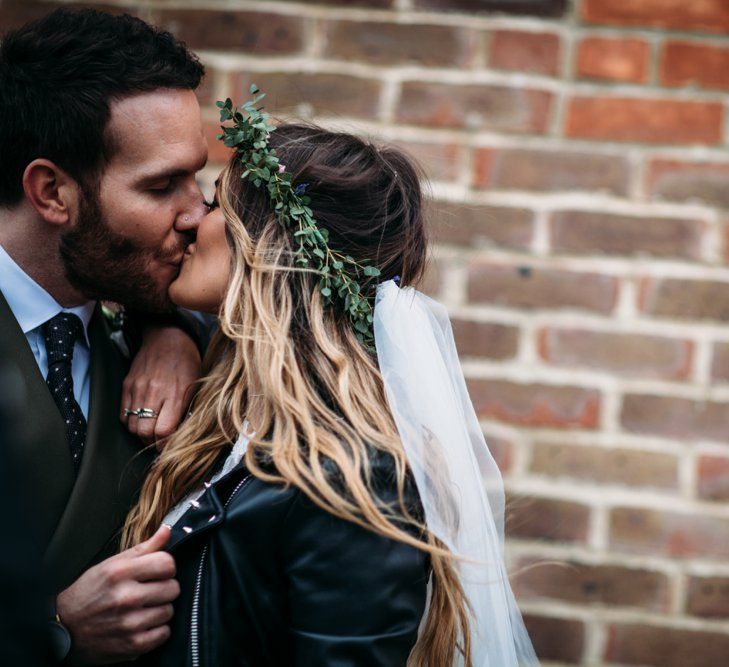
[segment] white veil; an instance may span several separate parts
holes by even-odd
[[[393,280],[378,285],[374,312],[374,330],[379,367],[383,377],[387,398],[424,507],[428,528],[455,554],[465,560],[456,563],[460,580],[471,607],[472,658],[474,667],[506,667],[539,664],[513,595],[504,564],[504,490],[500,472],[486,444],[468,393],[458,358],[448,315],[443,306],[412,288],[399,288]]]

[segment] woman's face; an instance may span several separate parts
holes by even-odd
[[[183,259],[179,275],[169,288],[169,297],[176,305],[193,310],[214,314],[218,313],[228,285],[231,257],[231,252],[226,236],[226,223],[222,212],[214,202],[208,213],[203,219],[198,229],[195,242],[188,246]]]

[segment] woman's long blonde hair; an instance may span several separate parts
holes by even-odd
[[[427,618],[409,660],[410,665],[441,667],[452,663],[459,652],[470,666],[470,638],[466,601],[450,554],[406,506],[407,462],[387,402],[376,361],[357,340],[346,316],[322,304],[315,274],[293,268],[292,235],[275,221],[266,192],[241,179],[239,162],[233,159],[221,176],[217,190],[231,250],[231,279],[220,313],[220,327],[205,358],[205,375],[195,396],[190,415],[164,445],[143,486],[138,504],[127,517],[122,542],[128,547],[153,535],[168,511],[207,477],[249,421],[255,431],[245,455],[250,473],[267,482],[296,486],[319,506],[338,517],[429,553],[432,567],[432,588]],[[427,250],[418,172],[403,154],[391,148],[378,149],[355,137],[305,125],[281,125],[270,141],[296,183],[307,183],[317,224],[328,229],[330,246],[357,259],[368,260],[381,269],[381,280],[399,275],[404,284],[416,283],[424,269]],[[374,490],[370,466],[373,454],[390,456],[395,466],[399,502],[395,508],[383,503]],[[375,284],[363,284],[363,293],[372,293]]]

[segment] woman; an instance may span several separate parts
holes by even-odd
[[[474,607],[459,578],[458,555],[427,526],[416,482],[388,402],[374,347],[372,306],[378,285],[395,278],[403,284],[414,284],[424,271],[427,248],[417,171],[396,149],[378,149],[352,136],[301,125],[268,126],[266,116],[249,103],[241,114],[227,101],[221,117],[235,121],[224,137],[237,152],[217,183],[216,199],[187,253],[178,279],[171,285],[170,296],[178,305],[220,315],[220,329],[207,355],[208,372],[195,397],[189,417],[165,445],[126,524],[124,542],[128,546],[150,537],[163,522],[174,523],[169,547],[176,559],[182,593],[176,604],[171,640],[148,660],[158,665],[427,665],[472,664],[471,642],[475,629],[468,612]]]

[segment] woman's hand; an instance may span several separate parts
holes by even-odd
[[[157,442],[172,434],[179,425],[189,405],[188,388],[201,376],[201,358],[196,344],[184,331],[175,327],[148,327],[144,332],[141,346],[132,363],[129,373],[123,382],[120,418],[132,434],[136,435],[146,444]],[[137,410],[145,408],[152,411],[158,416],[140,417],[132,414],[128,415],[124,410]]]

